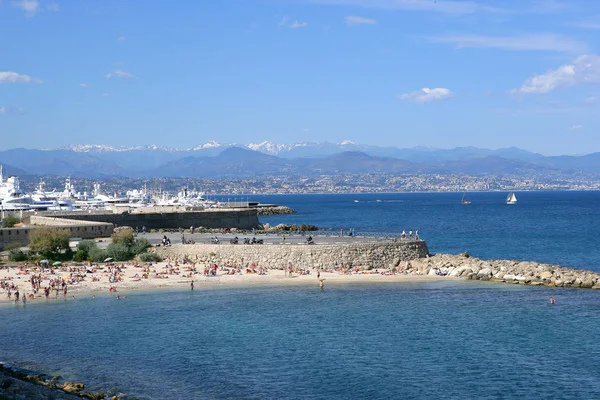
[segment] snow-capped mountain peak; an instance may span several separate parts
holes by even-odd
[[[196,146],[189,150],[195,151],[213,148],[216,148],[226,146],[214,140],[211,140],[203,144],[199,145]]]
[[[292,147],[292,145],[286,144],[276,144],[268,141],[264,141],[258,144],[252,144],[247,145],[248,148],[255,151],[258,151],[269,154],[276,155],[284,151],[290,150]]]
[[[341,142],[340,145],[341,146],[356,145],[356,143],[352,141],[348,140],[345,140]]]

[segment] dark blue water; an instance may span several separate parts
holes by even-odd
[[[125,300],[99,296],[96,300],[82,296],[75,300],[0,306],[0,360],[88,384],[88,389],[112,393],[123,392],[149,399],[440,399],[600,399],[600,291],[542,288],[475,282],[458,282],[327,285],[323,293],[315,286],[205,288],[198,284],[195,292],[183,290],[150,293],[130,292]],[[540,261],[599,270],[598,231],[600,193],[592,192],[518,193],[519,203],[513,207],[503,204],[505,194],[471,194],[472,206],[460,206],[460,194],[317,195],[305,196],[256,196],[259,201],[280,203],[297,209],[299,214],[264,218],[265,223],[308,223],[335,230],[353,228],[359,231],[396,231],[418,228],[433,252],[468,252],[484,258],[511,258]],[[557,298],[557,305],[547,303],[550,296]]]
[[[426,239],[431,253],[460,253],[466,251],[475,256],[486,259],[506,259],[529,260],[600,271],[600,252],[595,251],[600,243],[600,192],[517,192],[518,203],[514,205],[503,204],[507,193],[469,193],[470,206],[460,204],[462,193],[411,193],[383,194],[255,196],[251,198],[265,203],[275,203],[289,206],[297,210],[298,214],[261,217],[261,221],[269,223],[310,224],[334,230],[354,228],[358,231],[398,232],[419,229],[420,236]]]
[[[315,287],[201,289],[193,292],[131,293],[125,301],[106,297],[2,308],[3,328],[0,339],[3,360],[19,360],[19,365],[87,382],[89,389],[125,393],[151,399],[321,399],[425,399],[440,398],[463,399],[588,399],[600,397],[600,343],[598,338],[600,297],[596,291],[540,288],[470,282],[439,283],[332,285],[322,292]],[[555,307],[548,304],[549,295],[558,299]]]

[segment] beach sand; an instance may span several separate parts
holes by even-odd
[[[62,278],[67,281],[67,298],[104,293],[108,293],[111,287],[116,289],[115,296],[135,290],[157,290],[169,288],[191,288],[191,282],[194,282],[195,290],[201,290],[201,287],[271,285],[320,285],[316,270],[311,270],[309,274],[301,274],[294,272],[291,277],[282,269],[267,269],[264,274],[243,272],[234,274],[227,274],[227,270],[217,270],[216,276],[204,276],[204,267],[196,267],[196,273],[192,269],[192,265],[172,265],[165,262],[148,264],[119,263],[108,265],[101,264],[90,267],[67,265],[42,271],[32,266],[3,266],[0,270],[0,280],[17,286],[21,296],[25,293],[28,297],[28,302],[37,302],[44,299],[44,290],[39,290],[33,297],[29,296],[33,291],[30,281],[32,274],[42,276],[41,289],[49,287],[52,279]],[[432,281],[459,279],[440,276],[408,274],[393,274],[386,270],[377,270],[346,273],[339,271],[320,271],[320,280],[323,280],[325,287],[330,284],[365,282],[371,283],[382,282],[399,282]],[[116,266],[122,267],[118,282],[109,282],[109,269]],[[0,303],[14,302],[14,295],[8,298],[6,289],[0,288]],[[70,283],[72,274],[77,274],[76,268],[84,279],[76,283]],[[56,290],[51,290],[49,298],[56,298]],[[148,268],[148,277],[144,278],[144,268]],[[413,271],[418,265],[419,261],[413,261]],[[57,297],[64,298],[61,288]]]

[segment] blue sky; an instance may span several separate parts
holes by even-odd
[[[549,155],[600,152],[600,2],[589,0],[449,1],[437,0],[236,0],[163,2],[128,0],[3,0],[0,9],[0,148],[56,148],[75,143],[97,143],[116,146],[153,144],[184,148],[212,140],[243,143],[353,140],[358,143],[404,147],[423,146],[446,148],[469,145],[490,148],[515,146]]]

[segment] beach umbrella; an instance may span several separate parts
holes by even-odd
[[[105,262],[109,262],[113,260],[113,259],[109,257],[110,258],[107,258],[103,261]]]
[[[50,262],[46,259],[42,260],[41,259],[40,263],[46,263]]]
[[[57,261],[55,262],[51,265],[56,266],[61,265],[61,262]]]

